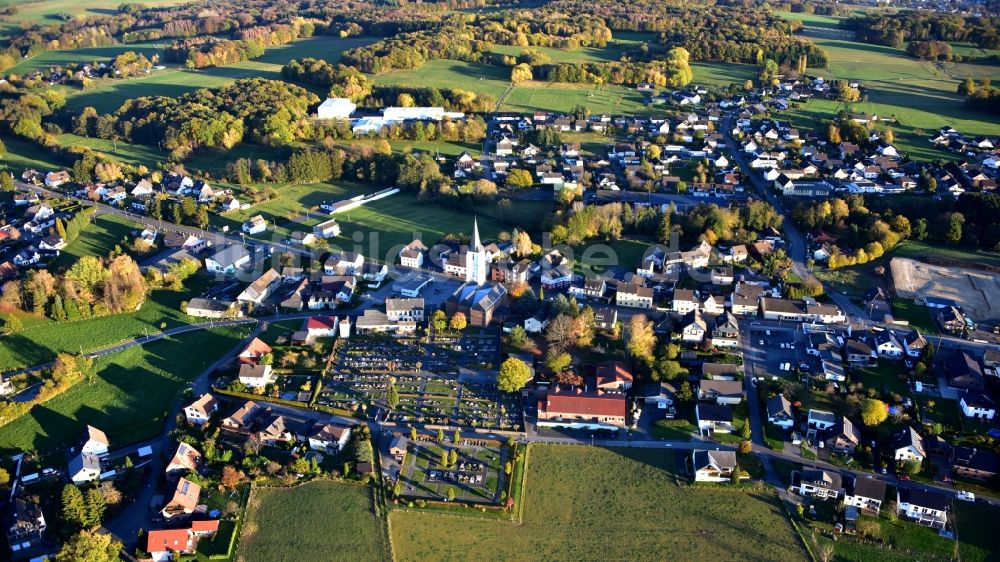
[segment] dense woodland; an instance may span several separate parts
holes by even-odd
[[[893,13],[879,12],[853,16],[841,21],[841,26],[854,32],[858,41],[898,47],[902,47],[906,42],[915,41],[969,42],[978,47],[986,49],[995,49],[1000,47],[1000,18],[992,16],[977,16],[908,10]]]

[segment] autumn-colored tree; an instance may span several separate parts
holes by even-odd
[[[636,358],[648,359],[652,359],[654,350],[656,343],[656,338],[653,329],[653,324],[644,314],[636,314],[631,317],[626,331],[627,341],[627,348],[630,355]]]
[[[228,489],[233,489],[240,485],[244,478],[244,474],[231,466],[227,465],[222,470],[220,482],[223,488]]]

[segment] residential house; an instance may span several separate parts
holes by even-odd
[[[423,267],[424,256],[428,248],[419,240],[414,240],[400,251],[399,255],[402,267],[417,268]]]
[[[222,420],[222,427],[227,429],[244,433],[248,433],[256,420],[263,413],[264,409],[253,401],[248,401],[233,413],[233,414]]]
[[[257,364],[264,355],[273,353],[273,349],[260,339],[255,337],[237,356],[237,362],[241,364]]]
[[[694,310],[681,319],[680,324],[681,328],[680,332],[682,341],[690,343],[701,343],[708,331],[708,326],[700,311]]]
[[[764,288],[759,285],[746,283],[737,283],[737,284],[731,296],[730,307],[732,314],[739,316],[745,316],[756,315],[759,308],[759,302],[764,293]]]
[[[325,338],[336,337],[338,328],[338,321],[336,317],[332,316],[314,316],[307,319],[304,326],[307,337],[311,342],[320,337]]]
[[[653,305],[653,292],[652,288],[645,287],[632,283],[620,283],[616,293],[616,305],[635,308],[650,309]]]
[[[734,473],[737,469],[736,453],[732,451],[718,451],[693,449],[692,454],[692,466],[695,482],[730,482]]]
[[[237,301],[243,305],[261,305],[282,283],[282,276],[275,269],[270,268],[253,282],[237,297]]]
[[[408,320],[416,322],[422,322],[424,318],[425,303],[423,298],[386,298],[385,303],[387,316],[390,321],[397,322],[403,320]]]
[[[711,332],[711,338],[710,342],[713,347],[728,349],[736,348],[739,344],[740,340],[740,331],[737,318],[731,313],[725,312],[723,316],[718,317]]]
[[[768,399],[766,405],[768,422],[779,427],[786,430],[790,429],[795,425],[795,421],[790,401],[784,395],[780,394]]]
[[[175,517],[183,517],[192,515],[197,509],[200,496],[201,487],[197,484],[183,477],[178,480],[172,497],[164,506],[161,511],[162,516],[167,519],[171,519]]]
[[[825,448],[841,454],[853,455],[856,449],[861,443],[861,436],[860,432],[852,421],[842,415],[835,425],[825,434],[822,442]]]
[[[252,389],[263,388],[274,382],[273,371],[271,365],[250,364],[241,364],[239,370],[238,376],[239,382]]]
[[[68,469],[68,476],[75,485],[79,485],[96,480],[97,480],[102,473],[100,459],[96,454],[81,451],[70,459]]]
[[[984,420],[992,420],[996,414],[996,405],[993,399],[988,395],[983,392],[975,390],[968,390],[963,393],[959,401],[959,404],[963,413],[966,417]]]
[[[976,359],[964,351],[954,351],[944,358],[942,365],[943,371],[951,387],[969,390],[981,390],[986,386],[981,366]]]
[[[674,290],[671,306],[671,311],[680,314],[687,314],[698,309],[700,303],[694,291],[689,289],[683,289],[679,288]]]
[[[698,390],[698,399],[702,401],[714,402],[719,405],[736,405],[743,401],[743,385],[742,381],[736,381],[711,379],[712,380],[700,380]]]
[[[904,348],[890,331],[885,329],[876,330],[873,336],[875,348],[875,350],[880,358],[899,359],[903,357],[904,353]]]
[[[952,453],[952,471],[956,476],[976,480],[990,480],[996,476],[998,469],[998,455],[992,451],[963,446],[955,446]]]
[[[877,516],[885,499],[886,482],[870,476],[848,476],[845,483],[844,496],[844,505],[856,507],[866,514]]]
[[[841,475],[836,472],[829,471],[813,468],[804,468],[800,474],[800,483],[798,491],[799,495],[806,497],[815,497],[821,499],[831,499],[835,500],[841,497],[844,493]]]
[[[150,530],[147,534],[146,550],[154,562],[167,562],[172,560],[179,559],[185,555],[194,555],[200,539],[213,536],[217,533],[219,526],[219,520],[205,520],[201,521],[192,521],[189,527],[157,530]]]
[[[833,427],[837,422],[836,416],[832,412],[814,409],[810,409],[807,416],[807,429],[815,431],[824,431]]]
[[[324,264],[324,272],[328,275],[356,275],[360,274],[364,263],[363,255],[349,251],[332,253],[327,259]]]
[[[921,525],[943,530],[947,522],[947,511],[949,507],[949,497],[941,493],[922,489],[897,487],[897,514],[911,520]]]
[[[891,446],[894,453],[894,459],[898,462],[916,462],[921,463],[927,456],[923,438],[912,426],[908,426],[896,432],[893,437]]]
[[[573,278],[573,271],[565,264],[560,264],[553,268],[547,269],[541,274],[541,283],[543,288],[549,290],[554,290],[568,287],[571,283]]]
[[[166,475],[169,477],[177,475],[197,472],[198,465],[202,457],[201,453],[189,444],[181,442],[172,458],[168,463],[165,470]]]
[[[620,392],[630,390],[634,380],[634,376],[625,363],[621,361],[609,361],[596,366],[594,370],[595,387],[601,391],[616,391]]]
[[[313,227],[313,234],[318,237],[324,239],[332,238],[340,235],[341,229],[339,225],[335,219],[329,219],[318,224]]]
[[[606,330],[612,330],[615,326],[618,320],[617,309],[612,307],[599,307],[594,309],[594,324],[597,329]]]
[[[234,275],[238,270],[243,269],[251,262],[251,256],[244,246],[236,244],[230,244],[205,259],[205,267],[208,272],[226,275]]]
[[[243,232],[252,235],[265,232],[267,228],[267,221],[260,215],[255,215],[243,223],[242,228]]]
[[[206,298],[194,298],[189,301],[184,311],[188,316],[207,318],[214,318],[218,319],[238,316],[242,314],[237,306],[237,302],[222,299]]]
[[[844,342],[844,357],[848,363],[856,365],[871,365],[877,363],[877,356],[869,344],[859,339],[849,338]]]
[[[730,406],[710,405],[698,403],[695,407],[699,431],[704,435],[710,435],[713,433],[732,433],[735,429],[733,423],[733,412]]]
[[[920,358],[927,343],[923,336],[915,329],[906,334],[903,340],[903,346],[907,356],[914,359]]]
[[[309,433],[308,438],[308,443],[311,450],[321,451],[329,453],[336,453],[342,451],[350,438],[351,428],[336,426],[329,424],[316,424]]]
[[[892,311],[891,306],[891,299],[887,291],[880,286],[875,286],[868,290],[862,298],[862,303],[865,310],[873,319],[882,319],[887,316],[891,316]]]
[[[204,425],[218,409],[219,405],[218,401],[210,394],[206,392],[194,402],[184,408],[184,414],[187,422],[196,425]]]
[[[547,306],[540,306],[533,316],[525,319],[523,323],[523,327],[526,332],[536,334],[540,333],[547,328],[550,322],[550,313]]]
[[[109,450],[109,442],[106,434],[102,431],[92,426],[88,425],[85,430],[80,451],[84,453],[96,455],[100,457],[107,455]]]
[[[58,171],[49,172],[45,175],[44,182],[45,186],[51,188],[56,188],[70,181],[71,177],[68,171],[64,170],[60,170]]]
[[[47,529],[47,524],[41,508],[34,502],[18,496],[13,501],[9,518],[5,522],[5,528],[8,544],[14,553],[28,548],[41,542]]]

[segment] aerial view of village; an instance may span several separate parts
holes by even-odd
[[[991,0],[0,0],[0,562],[626,561],[1000,562],[1000,1]]]

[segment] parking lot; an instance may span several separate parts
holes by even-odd
[[[795,379],[796,368],[806,359],[804,344],[801,340],[801,334],[792,326],[772,326],[761,323],[753,323],[744,333],[745,342],[744,349],[744,358],[751,365],[753,376],[771,379],[773,377]]]

